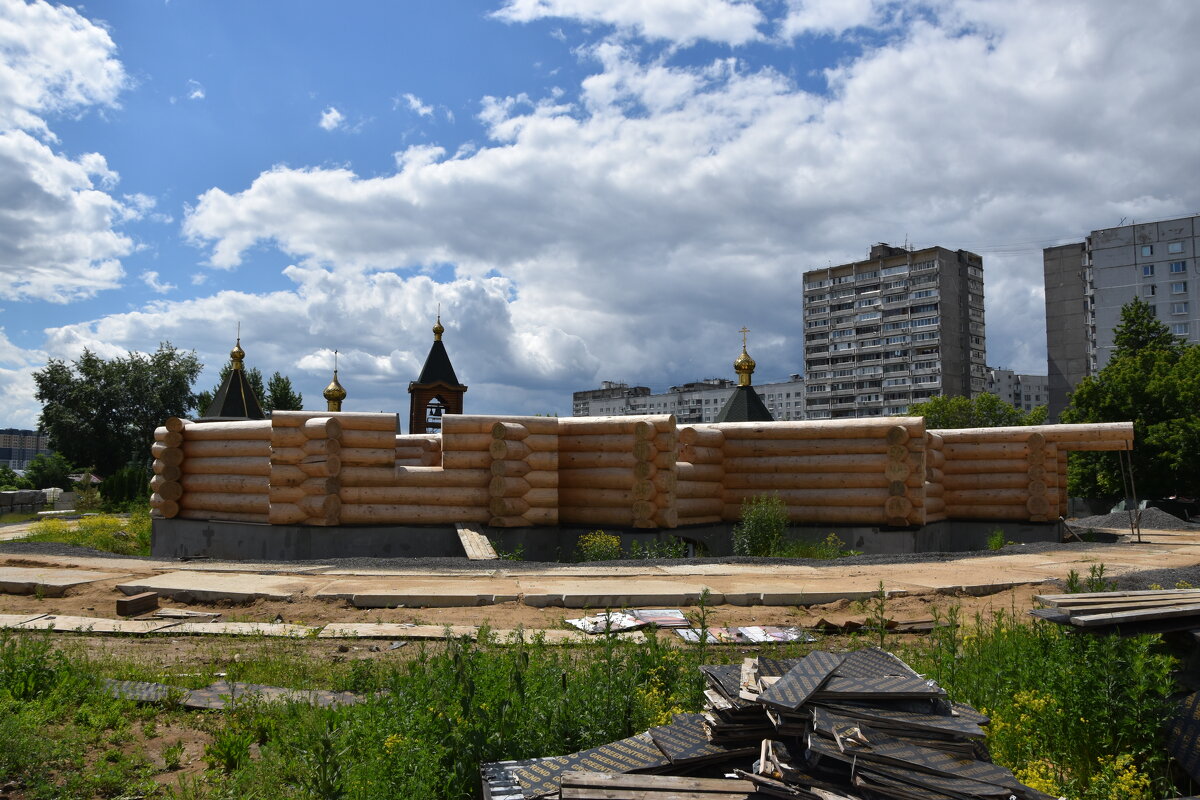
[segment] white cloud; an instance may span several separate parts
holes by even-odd
[[[318,124],[323,129],[327,131],[332,131],[337,129],[343,125],[345,117],[337,108],[330,106],[322,114]]]
[[[201,83],[193,79],[189,79],[187,82],[188,90],[188,100],[201,100],[205,99],[206,95],[205,89]]]
[[[8,1],[0,3],[0,297],[68,302],[117,286],[123,273],[119,259],[133,251],[133,242],[113,227],[142,213],[140,195],[126,205],[107,194],[120,180],[100,153],[84,153],[74,157],[50,149],[57,140],[45,118],[50,115],[79,111],[93,106],[113,107],[127,80],[108,33],[65,6]]]
[[[167,293],[177,288],[174,284],[172,284],[160,281],[158,271],[143,271],[140,276],[146,286],[156,293],[161,294]]]
[[[778,27],[784,37],[794,37],[805,34],[819,34],[840,35],[851,29],[878,25],[885,17],[886,8],[891,5],[884,0],[789,0],[787,14]]]
[[[739,45],[762,38],[758,28],[766,20],[761,11],[749,0],[656,0],[652,3],[641,0],[507,0],[506,4],[493,15],[508,22],[527,22],[547,18],[571,19],[583,23],[600,23],[650,39],[686,44],[702,39],[733,45]]]
[[[432,116],[434,110],[433,106],[426,104],[418,97],[411,93],[403,93],[403,97],[409,109],[415,112],[420,116]]]

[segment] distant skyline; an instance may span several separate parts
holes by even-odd
[[[206,368],[195,389],[213,386],[240,326],[248,366],[288,374],[309,408],[320,408],[337,349],[346,410],[407,412],[408,390],[428,351],[438,304],[468,413],[571,413],[571,392],[611,380],[662,388],[707,377],[731,377],[745,324],[760,383],[803,371],[802,272],[865,257],[873,242],[972,250],[985,258],[988,364],[1025,373],[1046,373],[1041,249],[1120,224],[1200,213],[1200,153],[1194,143],[1200,98],[1200,4],[1187,0],[1038,2],[821,0],[504,0],[446,3],[154,0],[67,5],[0,0],[0,427],[35,428],[39,411],[31,375],[49,359],[153,350],[161,340],[198,353]]]

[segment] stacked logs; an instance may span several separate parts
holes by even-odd
[[[341,502],[338,495],[341,487],[343,425],[339,420],[329,415],[315,416],[302,412],[277,411],[272,415],[271,426],[269,520],[271,524],[328,526],[340,523]]]
[[[1132,423],[1097,423],[1093,424],[941,430],[935,432],[944,439],[946,504],[948,517],[961,519],[1021,520],[1035,522],[1051,521],[1066,512],[1066,474],[1067,452],[1074,450],[1119,450],[1132,448],[1133,432]]]
[[[600,525],[642,528],[675,528],[679,522],[676,504],[676,451],[678,444],[673,414],[640,417],[612,417],[566,418],[559,420],[559,520],[565,524]]]
[[[182,492],[178,501],[179,517],[264,523],[269,521],[269,504],[268,489],[271,464],[271,423],[267,420],[185,423],[180,430],[182,455],[180,485]]]
[[[533,525],[557,525],[559,520],[558,419],[550,417],[513,417],[491,422],[489,453],[491,457],[489,491],[490,526],[498,527],[521,527]],[[476,417],[485,423],[494,418]]]
[[[398,435],[394,436],[395,444],[395,462],[397,466],[438,466],[441,462],[441,442],[440,437],[422,434]]]
[[[723,464],[723,449],[725,437],[721,430],[714,426],[689,426],[678,429],[679,448],[677,459],[676,507],[679,525],[713,524],[721,522],[724,514],[724,501],[723,496],[725,472]]]
[[[757,496],[774,495],[782,499],[792,522],[906,525],[924,523],[924,425],[921,417],[898,417],[894,418],[823,421],[758,423],[726,423],[716,426],[724,433],[724,520],[739,520],[743,501]]]
[[[152,515],[161,517],[170,518],[177,516],[180,510],[178,502],[183,492],[181,483],[183,454],[182,444],[183,440],[182,432],[188,421],[172,416],[161,426],[156,429],[154,434],[155,440],[151,447],[154,474],[150,482]]]
[[[946,458],[943,451],[944,441],[940,434],[928,430],[925,437],[925,452],[926,478],[924,489],[925,522],[930,523],[946,520],[945,485],[945,468]]]

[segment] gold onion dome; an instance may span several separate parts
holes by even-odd
[[[243,369],[243,360],[245,356],[245,352],[240,345],[240,336],[239,336],[234,348],[230,352],[230,357],[232,361],[232,367],[235,369]]]
[[[342,401],[347,397],[347,393],[338,380],[337,373],[335,369],[333,378],[324,390],[323,395],[327,400],[334,401]]]
[[[439,312],[435,325],[432,329],[435,337],[435,341],[441,341],[441,337],[445,330],[440,321],[440,314]]]
[[[739,386],[747,386],[751,385],[751,376],[756,368],[756,363],[752,357],[748,354],[746,346],[746,334],[749,330],[744,328],[740,331],[743,335],[743,345],[741,353],[734,362],[734,368],[739,377],[738,382]]]

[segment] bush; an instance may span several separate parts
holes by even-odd
[[[581,561],[603,561],[618,560],[622,558],[622,551],[619,537],[597,529],[580,537],[577,544],[577,552]]]
[[[781,550],[785,531],[788,523],[787,510],[781,499],[776,496],[756,496],[745,500],[742,505],[741,521],[734,527],[732,534],[733,553],[737,556],[772,556]]]
[[[99,491],[102,498],[104,508],[115,510],[126,508],[132,503],[139,503],[149,498],[150,493],[148,472],[144,467],[136,464],[130,464],[113,473],[100,484]]]
[[[148,506],[144,506],[130,513],[128,518],[110,515],[86,517],[75,522],[51,518],[38,520],[27,541],[51,541],[91,548],[124,555],[150,555],[151,522]]]

